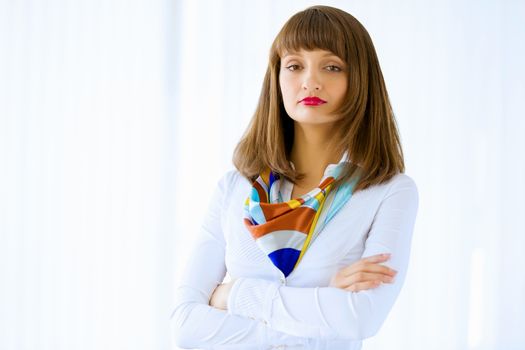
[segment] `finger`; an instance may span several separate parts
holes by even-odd
[[[344,290],[346,290],[354,292],[376,288],[382,283],[379,281],[368,281],[366,282],[362,282],[353,284],[348,287],[344,288]]]
[[[387,266],[375,263],[364,263],[362,264],[354,264],[344,268],[340,270],[341,275],[345,276],[349,276],[355,273],[361,272],[380,273],[392,276],[396,276],[397,272],[396,270],[392,269]]]
[[[387,261],[391,256],[391,254],[387,253],[385,254],[380,254],[367,257],[360,259],[365,262],[375,263]]]
[[[365,266],[364,264],[362,271],[366,272],[375,273],[379,273],[387,275],[394,276],[397,274],[397,271],[385,265],[379,264],[366,264]]]
[[[340,285],[346,285],[348,286],[357,283],[372,281],[380,281],[386,283],[391,283],[394,281],[394,277],[392,276],[379,273],[373,273],[359,272],[350,276],[340,279],[339,282]]]
[[[340,276],[342,275],[337,276],[331,280],[330,285],[339,288],[345,288],[357,283],[369,282],[374,281],[378,281],[384,283],[392,283],[396,280],[394,276],[387,275],[379,273],[372,273],[358,272],[348,276]]]
[[[376,255],[363,258],[352,264],[347,267],[358,267],[363,266],[370,263],[379,263],[387,261],[390,257],[390,254],[380,254]]]

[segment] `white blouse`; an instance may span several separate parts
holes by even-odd
[[[405,278],[410,252],[411,239],[418,206],[418,192],[414,181],[406,174],[398,174],[385,183],[356,192],[331,220],[307,250],[298,266],[287,278],[259,248],[243,223],[243,206],[251,188],[250,182],[233,170],[226,173],[218,183],[198,238],[176,292],[176,302],[171,318],[172,333],[175,344],[183,348],[220,349],[353,349],[361,349],[362,339],[373,336],[380,328],[396,300]],[[381,253],[391,253],[391,258],[383,264],[398,271],[393,283],[382,284],[375,289],[353,292],[327,286],[337,271],[365,257]],[[230,292],[227,311],[217,309],[208,305],[215,287],[224,281],[226,273],[235,281]],[[290,200],[293,184],[285,180],[281,189],[283,200]]]

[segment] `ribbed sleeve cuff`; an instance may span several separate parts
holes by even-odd
[[[234,281],[227,302],[228,314],[243,316],[262,321],[268,325],[271,316],[272,300],[281,284],[274,282],[261,279],[249,278],[239,278]]]

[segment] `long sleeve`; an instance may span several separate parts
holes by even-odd
[[[211,307],[208,302],[214,290],[223,280],[226,274],[225,259],[225,242],[221,227],[221,210],[227,189],[228,176],[224,176],[218,184],[202,226],[195,246],[187,263],[186,268],[176,291],[175,304],[171,317],[171,329],[174,342],[177,346],[184,348],[201,348],[212,349],[226,347],[230,349],[261,349],[261,344],[308,345],[308,339],[295,337],[270,329],[261,321],[241,316],[231,315],[222,310]]]
[[[240,315],[254,318],[266,322],[272,329],[292,335],[325,339],[343,339],[360,340],[374,335],[380,328],[395,302],[405,278],[410,252],[411,239],[418,205],[418,193],[416,185],[411,178],[403,174],[391,186],[380,203],[365,241],[363,257],[384,253],[391,253],[391,258],[384,264],[398,271],[394,283],[381,285],[376,288],[358,292],[353,292],[331,287],[302,288],[283,286],[276,282],[253,278],[241,278],[236,280],[231,290],[228,301],[228,312],[233,315]]]

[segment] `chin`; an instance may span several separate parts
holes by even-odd
[[[330,126],[334,124],[335,120],[334,121],[330,121],[310,120],[294,120],[295,123],[302,126],[312,126],[310,127],[319,126]]]
[[[302,115],[300,116],[291,116],[289,117],[295,121],[293,122],[299,123],[297,124],[314,125],[318,125],[331,124],[335,122],[341,118],[323,116],[317,115]]]

